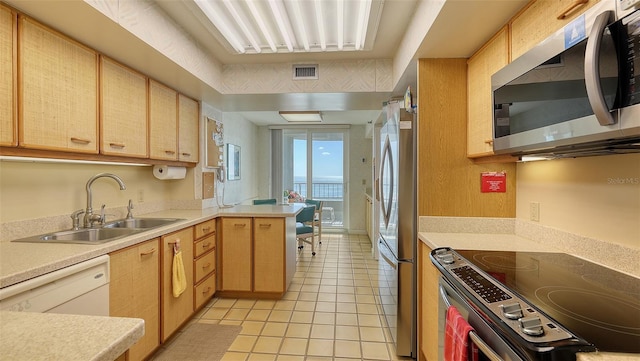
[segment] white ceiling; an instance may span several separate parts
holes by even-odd
[[[172,0],[157,0],[158,4],[179,24],[200,43],[204,45],[223,64],[288,62],[293,63],[315,62],[325,60],[364,58],[371,59],[392,59],[398,50],[398,47],[411,23],[427,20],[413,17],[420,2],[435,0],[380,0],[380,19],[374,43],[368,45],[370,49],[365,51],[319,52],[305,52],[273,54],[238,54],[232,51],[229,45],[219,41],[220,36],[213,36],[214,31],[207,27],[207,21],[203,21],[195,14],[193,0],[178,1]],[[466,58],[471,55],[496,32],[519,10],[526,4],[529,0],[445,0],[445,3],[425,38],[416,50],[413,60],[426,57],[449,58]],[[237,114],[259,125],[280,124],[286,123],[278,114],[276,109],[270,109],[266,104],[287,109],[287,95],[251,95],[251,102],[239,101],[246,105],[235,107],[229,104],[226,110]],[[346,104],[345,110],[323,111],[323,124],[364,124],[377,119],[381,109],[364,109]],[[315,106],[306,110],[319,110],[332,108],[327,103],[362,101],[354,99],[354,94],[337,94],[329,97],[325,94],[307,94],[309,103]],[[415,63],[411,62],[405,72],[405,76],[397,85],[394,94],[381,94],[359,95],[371,100],[371,104],[381,105],[381,99],[387,99],[392,95],[399,95],[408,86],[416,83],[415,69],[410,69]],[[312,0],[300,0],[304,6],[313,6]]]
[[[392,93],[312,93],[296,94],[222,95],[205,86],[190,74],[125,31],[100,16],[82,0],[3,0],[12,6],[102,52],[169,85],[190,96],[200,99],[228,113],[241,116],[257,124],[284,124],[284,120],[277,114],[277,110],[319,110],[323,112],[324,124],[363,124],[376,119],[382,101],[393,95],[401,95],[406,87],[416,83],[415,61],[420,58],[468,58],[512,17],[529,0],[380,0],[382,8],[375,41],[363,51],[278,53],[274,54],[234,54],[228,45],[221,43],[193,13],[194,0],[134,0],[155,2],[180,26],[221,64],[302,63],[344,59],[394,59],[399,52],[399,45],[408,38],[417,43],[409,48],[411,53],[400,56],[404,69]],[[415,41],[415,30],[428,23],[432,24],[422,41]],[[419,10],[431,7],[439,8],[439,14],[429,14]],[[310,106],[306,109],[300,109],[301,99]],[[312,4],[311,0],[298,0],[305,4]]]

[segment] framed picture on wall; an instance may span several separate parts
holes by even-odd
[[[240,180],[241,158],[241,150],[240,146],[235,145],[228,143],[227,146],[227,180]]]

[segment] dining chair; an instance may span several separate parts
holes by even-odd
[[[253,205],[273,205],[277,204],[277,200],[274,198],[270,199],[257,199],[253,200]]]
[[[315,211],[313,224],[314,228],[317,227],[318,231],[318,243],[322,245],[322,215],[323,201],[311,199],[306,199],[305,202],[306,204],[315,206]]]
[[[315,247],[315,235],[314,228],[313,224],[315,215],[315,206],[307,206],[300,211],[296,217],[296,236],[298,243],[298,249],[300,250],[304,247],[303,243],[311,244],[312,252],[312,256],[316,256]]]

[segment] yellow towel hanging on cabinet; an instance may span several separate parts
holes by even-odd
[[[176,240],[173,246],[174,254],[172,265],[172,286],[173,296],[177,298],[185,291],[187,284],[186,278],[180,245],[180,240]]]

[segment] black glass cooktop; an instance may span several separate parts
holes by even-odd
[[[462,256],[495,278],[510,289],[516,292],[566,328],[593,344],[601,351],[640,353],[640,279],[613,270],[570,255],[558,253],[509,252],[501,251],[473,251],[455,250]]]

